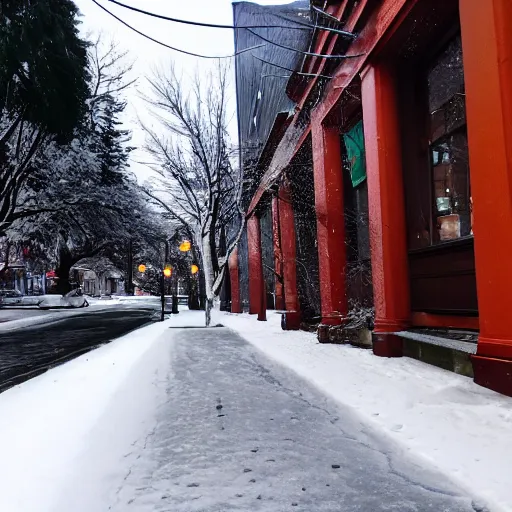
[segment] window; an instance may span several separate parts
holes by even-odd
[[[465,108],[464,80],[461,39],[458,35],[436,59],[428,73],[430,160],[431,158],[434,223],[434,234],[432,242],[437,243],[472,235],[471,202]]]

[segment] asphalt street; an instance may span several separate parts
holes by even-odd
[[[54,366],[73,358],[152,321],[155,315],[154,308],[123,307],[97,311],[86,310],[82,313],[69,316],[64,312],[62,319],[51,323],[21,328],[9,331],[0,331],[0,392],[42,373]],[[27,310],[25,314],[32,317],[31,312]],[[48,314],[56,312],[44,312]]]
[[[487,510],[477,506],[467,494],[422,461],[415,460],[359,419],[353,410],[340,407],[293,373],[271,361],[236,334],[226,328],[200,329],[169,329],[170,366],[166,375],[158,378],[166,399],[156,411],[154,427],[140,442],[134,442],[124,457],[125,476],[112,494],[109,511],[156,511],[191,512],[252,511],[281,512],[285,511],[374,512],[382,511],[417,512],[471,512]]]

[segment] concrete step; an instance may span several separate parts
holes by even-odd
[[[402,331],[395,334],[403,339],[403,355],[444,369],[462,375],[473,378],[473,369],[470,358],[471,355],[476,353],[477,345],[473,342],[463,341],[440,336],[435,336],[418,332]]]

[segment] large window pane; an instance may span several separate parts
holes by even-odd
[[[434,243],[448,241],[472,234],[470,208],[470,190],[465,108],[464,81],[461,40],[459,35],[446,48],[433,63],[428,75],[430,119],[430,153],[432,169],[434,225],[436,229],[433,238]]]

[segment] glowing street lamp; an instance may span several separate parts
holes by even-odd
[[[140,273],[144,273],[146,270],[146,266],[143,264],[141,264],[138,266],[138,270]]]
[[[172,269],[169,267],[165,267],[163,271],[164,276],[167,278],[171,277],[172,273]]]
[[[191,242],[186,240],[180,244],[179,249],[182,252],[186,252],[190,251],[191,247]]]
[[[199,269],[200,268],[196,265],[195,264],[191,265],[191,273],[194,275],[198,273]]]

